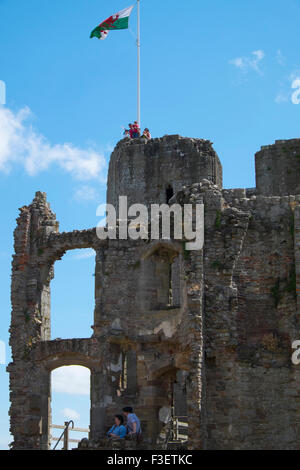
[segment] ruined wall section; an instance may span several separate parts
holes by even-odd
[[[162,424],[158,418],[160,408],[171,406],[173,386],[179,376],[187,377],[187,384],[181,382],[179,387],[186,388],[188,414],[190,421],[190,433],[194,443],[200,440],[199,422],[202,403],[201,386],[201,372],[203,352],[202,335],[202,253],[193,253],[187,263],[183,241],[156,241],[152,242],[125,240],[99,241],[95,229],[60,234],[55,217],[51,212],[44,194],[38,193],[32,204],[22,210],[15,234],[16,252],[13,263],[11,344],[13,351],[13,362],[9,365],[11,394],[11,429],[15,439],[13,449],[49,449],[51,416],[50,411],[51,386],[50,377],[52,369],[65,365],[78,364],[91,368],[91,438],[96,439],[103,435],[111,421],[111,416],[123,406],[135,404],[143,422],[145,445],[155,446]],[[93,338],[81,339],[50,340],[50,285],[55,261],[60,260],[68,249],[92,247],[96,253],[95,288],[96,299],[94,333]],[[163,269],[175,260],[180,272],[176,287],[181,290],[181,304],[173,307],[157,308],[155,301],[150,303],[152,308],[144,310],[144,296],[159,298],[158,292],[161,287],[147,267],[152,264]],[[24,315],[23,306],[30,308],[30,316]],[[124,372],[126,359],[126,387]]]
[[[163,425],[158,418],[162,409],[170,409],[172,401],[173,387],[179,379],[179,385],[184,391],[186,404],[182,403],[184,411],[188,416],[190,442],[191,448],[204,447],[204,431],[201,420],[205,388],[204,384],[203,309],[203,251],[186,252],[184,240],[158,241],[110,240],[106,246],[102,246],[97,253],[96,272],[96,310],[94,332],[98,339],[103,338],[109,345],[109,356],[105,362],[106,376],[111,392],[106,398],[106,426],[109,425],[110,416],[124,406],[133,404],[141,419],[144,433],[143,443],[154,449],[157,444],[157,437]],[[175,288],[180,288],[181,294],[180,305],[161,307],[156,302],[160,286],[158,275],[159,271],[167,272],[163,266],[173,263],[179,266],[180,276]],[[177,199],[180,204],[202,202],[202,195],[197,199],[194,194],[187,192],[184,198]],[[126,385],[122,390],[124,369],[124,361],[126,361]]]
[[[298,370],[291,363],[291,342],[298,337],[299,323],[297,312],[294,237],[294,211],[297,204],[296,197],[254,197],[230,200],[237,205],[229,210],[239,213],[237,221],[240,226],[242,212],[249,215],[249,223],[233,273],[233,288],[237,294],[226,297],[219,294],[218,285],[226,286],[226,262],[223,257],[229,252],[225,242],[228,237],[228,223],[225,219],[229,204],[223,199],[223,209],[215,217],[215,235],[208,235],[210,242],[205,254],[211,252],[205,271],[205,283],[210,286],[211,297],[207,293],[205,309],[207,322],[206,340],[207,408],[208,449],[298,449],[299,424],[298,397],[297,385],[300,377]],[[209,266],[214,268],[215,274],[211,276]]]
[[[191,435],[199,444],[200,436],[199,430],[201,402],[201,365],[203,345],[201,340],[202,272],[201,253],[192,254],[188,262],[185,258],[183,243],[174,241],[168,242],[156,241],[148,243],[141,241],[120,241],[109,241],[109,245],[98,253],[96,271],[96,286],[101,286],[97,295],[95,333],[98,338],[103,338],[109,345],[109,358],[106,362],[107,373],[106,378],[111,388],[111,394],[106,403],[106,425],[108,425],[110,416],[123,406],[135,404],[135,408],[142,420],[145,445],[155,446],[162,424],[158,418],[161,407],[170,408],[172,397],[172,387],[175,382],[178,371],[187,371],[187,403]],[[156,296],[157,292],[152,287],[151,270],[146,278],[143,264],[154,258],[156,263],[163,263],[168,261],[158,259],[161,255],[180,258],[182,276],[181,288],[184,293],[182,304],[176,308],[166,308],[144,310],[144,295]],[[126,357],[126,388],[120,387]]]
[[[203,277],[202,281],[203,295],[201,318],[202,328],[202,354],[201,371],[198,376],[202,399],[199,428],[201,429],[201,435],[193,448],[221,448],[227,438],[227,430],[224,420],[232,421],[234,409],[229,410],[226,418],[217,416],[216,409],[222,413],[225,408],[230,408],[230,401],[229,392],[225,392],[225,383],[234,381],[232,355],[238,343],[237,334],[237,318],[238,292],[234,277],[234,273],[240,256],[247,232],[251,213],[233,207],[226,203],[219,188],[204,178],[200,183],[188,187],[177,195],[177,201],[187,202],[189,198],[198,202],[203,201],[205,210],[205,242],[203,252]],[[213,444],[215,430],[223,435],[223,440]],[[222,362],[224,355],[227,360],[225,366]],[[191,256],[197,254],[191,251]],[[196,340],[193,345],[197,344]]]
[[[10,331],[10,343],[13,361],[8,367],[10,374],[11,406],[10,410],[11,422],[11,431],[14,436],[14,448],[39,448],[44,444],[41,439],[43,431],[43,425],[39,411],[42,397],[47,400],[48,395],[43,387],[47,381],[31,361],[31,351],[38,342],[42,340],[50,339],[50,290],[49,286],[53,273],[50,265],[43,270],[38,269],[38,258],[40,254],[36,244],[36,238],[45,239],[52,233],[58,231],[58,226],[55,216],[51,211],[44,193],[37,193],[31,205],[20,209],[20,214],[14,236],[15,253],[12,264],[12,289],[11,293],[12,311],[12,317]],[[36,392],[34,384],[42,384],[41,388]]]
[[[102,397],[108,395],[107,385],[103,379],[103,364],[100,359],[108,356],[106,341],[99,342],[93,339],[77,339],[57,341],[51,341],[50,283],[54,274],[54,263],[62,258],[66,251],[78,248],[94,248],[96,253],[105,242],[97,238],[96,229],[63,233],[58,233],[58,224],[44,193],[37,193],[31,205],[21,208],[14,235],[15,241],[15,253],[12,264],[12,289],[11,293],[12,313],[10,342],[13,361],[7,368],[10,374],[11,422],[11,431],[14,436],[13,449],[48,449],[50,444],[51,409],[50,405],[51,395],[50,377],[52,369],[65,365],[83,365],[90,368],[92,376],[91,411],[91,434],[96,435],[103,432],[103,417],[105,413]]]
[[[203,339],[205,355],[202,370],[202,391],[204,402],[201,415],[202,439],[205,449],[298,449],[299,423],[299,397],[298,388],[300,373],[291,361],[291,344],[299,335],[299,288],[299,196],[272,197],[256,196],[253,191],[250,198],[246,197],[248,191],[241,189],[221,191],[207,180],[187,188],[176,197],[183,199],[185,193],[191,192],[197,200],[202,195],[205,207],[204,277]]]
[[[140,338],[144,335],[156,335],[161,329],[167,338],[173,334],[177,326],[176,321],[170,330],[163,328],[163,322],[170,312],[168,308],[144,309],[144,295],[154,296],[158,295],[151,283],[151,276],[145,277],[144,269],[145,255],[154,248],[153,255],[162,249],[175,255],[183,251],[182,244],[173,242],[153,242],[137,241],[109,240],[108,245],[99,249],[96,266],[96,286],[100,286],[97,296],[95,323],[96,334],[107,333],[111,330],[122,331],[130,334],[134,339],[136,335],[135,330],[138,325]],[[172,317],[177,319],[177,324],[182,314],[183,308],[172,308]],[[149,292],[147,292],[147,279],[149,283]]]
[[[13,309],[11,329],[11,337],[12,341],[17,338],[20,340],[20,329],[23,331],[25,336],[19,341],[12,345],[13,349],[13,355],[18,354],[18,347],[21,347],[20,343],[25,342],[32,336],[32,341],[42,339],[49,339],[50,327],[48,319],[49,301],[49,290],[43,291],[44,285],[49,283],[53,275],[52,271],[40,273],[38,267],[38,260],[41,252],[37,246],[36,242],[39,237],[42,240],[47,239],[50,233],[58,230],[58,225],[54,215],[51,211],[49,206],[43,193],[37,193],[32,205],[28,207],[24,207],[20,209],[20,216],[17,221],[18,224],[14,234],[15,244],[15,254],[13,258],[12,268],[13,272],[12,279],[12,293],[11,297]]]
[[[252,209],[252,218],[237,272],[237,282],[239,289],[239,344],[237,355],[238,373],[237,377],[243,392],[240,397],[239,404],[241,416],[246,403],[249,407],[248,418],[250,425],[244,427],[239,439],[244,448],[286,449],[299,449],[299,416],[298,399],[299,370],[291,362],[291,344],[299,335],[299,320],[297,313],[294,232],[294,220],[295,196],[268,198],[258,197],[249,202]],[[245,362],[251,363],[251,367],[246,375],[244,366]]]

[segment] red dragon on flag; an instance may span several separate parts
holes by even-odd
[[[113,30],[128,29],[129,25],[129,18],[134,6],[132,6],[118,12],[114,15],[112,15],[104,21],[99,24],[91,33],[91,38],[96,37],[103,40],[107,37],[109,30]]]

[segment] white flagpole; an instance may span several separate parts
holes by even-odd
[[[141,123],[141,107],[140,103],[141,97],[141,87],[140,66],[140,50],[141,46],[140,39],[140,0],[137,0],[137,120],[140,127]]]

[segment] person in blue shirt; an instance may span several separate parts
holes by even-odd
[[[126,407],[121,411],[123,411],[123,415],[127,418],[127,424],[126,422],[127,431],[129,435],[135,435],[138,437],[142,436],[141,435],[141,427],[139,418],[136,415],[133,411],[133,407]]]
[[[115,415],[114,419],[115,423],[108,432],[107,436],[114,439],[124,439],[127,433],[126,427],[124,425],[124,419],[122,415]]]

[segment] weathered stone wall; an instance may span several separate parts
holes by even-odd
[[[50,284],[54,271],[54,262],[62,257],[66,250],[87,247],[98,249],[100,242],[96,235],[96,230],[59,234],[57,221],[48,204],[44,193],[38,193],[30,206],[21,208],[14,236],[15,240],[15,253],[12,264],[12,317],[10,331],[10,340],[13,362],[7,367],[10,374],[11,422],[11,432],[14,437],[13,449],[47,449],[50,444],[51,404],[50,376],[52,370],[63,365],[74,364],[90,367],[93,379],[102,372],[101,358],[107,354],[106,343],[96,344],[96,353],[94,339],[80,340],[51,341],[50,300]],[[101,421],[98,417],[103,413],[99,397],[98,386],[94,385],[91,398],[91,424],[92,434],[98,432]]]
[[[21,214],[15,234],[16,244],[16,254],[13,265],[12,294],[13,307],[11,333],[11,344],[13,352],[13,363],[9,365],[11,381],[11,428],[15,438],[14,448],[46,449],[49,445],[51,419],[50,400],[50,372],[59,366],[77,364],[91,369],[91,439],[100,438],[110,424],[112,415],[126,405],[134,405],[142,420],[144,432],[144,445],[154,447],[162,424],[158,420],[159,409],[164,406],[170,407],[174,384],[178,371],[189,371],[190,385],[187,389],[187,407],[191,407],[189,414],[195,419],[196,398],[201,395],[198,371],[199,357],[195,355],[195,368],[191,367],[192,341],[197,345],[196,350],[201,347],[201,339],[195,342],[194,324],[198,321],[197,287],[199,283],[197,276],[198,266],[192,266],[193,278],[185,282],[185,265],[182,241],[160,241],[148,243],[144,241],[102,241],[97,238],[95,229],[61,234],[57,232],[58,225],[46,202],[45,195],[38,192],[33,204],[21,210]],[[94,335],[89,339],[70,339],[50,341],[50,285],[55,261],[61,259],[67,250],[92,247],[96,254],[95,283],[95,306]],[[181,291],[180,304],[173,307],[166,304],[169,296],[165,296],[165,305],[158,302],[163,298],[161,282],[153,282],[157,273],[169,272],[171,264],[178,270],[176,289]],[[196,309],[193,327],[189,326],[192,309]],[[189,282],[191,291],[192,305],[189,311],[188,297]],[[19,333],[27,324],[28,334],[24,337]],[[122,376],[126,359],[126,379]],[[32,222],[34,213],[38,221],[34,226]],[[199,430],[196,425],[193,434],[195,438]],[[169,287],[168,282],[163,288],[167,294]],[[46,289],[46,301],[42,300]],[[20,290],[20,279],[24,287]]]
[[[256,184],[258,193],[267,196],[281,196],[295,194],[300,194],[300,139],[293,139],[291,140],[282,140],[276,141],[274,145],[264,146],[261,149],[255,156],[256,170]]]
[[[10,373],[11,407],[10,411],[11,423],[11,432],[14,437],[14,448],[45,448],[47,436],[47,423],[42,415],[42,400],[48,400],[49,395],[47,378],[35,363],[31,361],[31,351],[39,342],[50,339],[50,310],[49,285],[53,274],[51,265],[45,265],[41,271],[38,267],[38,258],[40,254],[35,242],[37,234],[42,239],[46,239],[52,231],[58,231],[58,225],[47,203],[45,193],[37,193],[31,206],[21,208],[15,232],[15,253],[12,264],[12,290],[11,294],[12,306],[12,318],[10,330],[10,343],[12,350],[13,363],[9,365],[8,369]]]
[[[98,444],[111,422],[112,416],[124,406],[133,406],[141,419],[144,433],[143,447],[156,448],[159,434],[164,425],[158,416],[174,407],[177,414],[186,414],[189,427],[189,449],[299,449],[300,418],[298,409],[300,372],[291,362],[291,342],[298,338],[299,325],[300,263],[300,195],[283,195],[296,189],[296,181],[290,179],[290,172],[277,181],[277,170],[288,164],[277,145],[257,155],[258,188],[222,190],[222,169],[218,158],[208,141],[167,136],[145,143],[140,140],[119,142],[112,156],[109,171],[108,201],[118,207],[118,196],[128,195],[130,203],[166,203],[167,190],[171,185],[175,194],[170,203],[205,203],[205,243],[202,251],[187,251],[183,240],[98,240],[95,229],[62,233],[43,193],[38,193],[30,206],[22,208],[15,234],[15,253],[12,266],[12,306],[11,341],[13,360],[9,366],[11,395],[11,430],[14,436],[13,449],[47,449],[49,444],[51,418],[50,401],[50,375],[52,370],[63,365],[83,365],[91,370],[91,440]],[[92,338],[51,341],[50,286],[56,261],[62,258],[66,251],[77,248],[93,248],[95,252],[95,312]],[[265,164],[276,155],[274,170],[265,175]],[[298,158],[291,152],[289,161],[297,174]],[[297,141],[284,144],[294,152]]]
[[[201,362],[202,339],[197,330],[197,323],[201,324],[201,317],[198,313],[201,309],[201,264],[196,261],[201,254],[195,253],[192,267],[188,264],[183,255],[183,243],[169,242],[110,241],[108,246],[97,254],[99,259],[96,271],[96,284],[101,286],[101,293],[97,298],[95,321],[95,334],[110,344],[110,359],[107,364],[106,375],[111,387],[106,404],[106,426],[110,423],[112,414],[124,406],[133,404],[142,421],[145,445],[155,446],[157,437],[162,426],[158,419],[159,409],[171,406],[173,387],[178,371],[188,371],[189,383],[187,387],[187,405],[191,419],[190,428],[194,437],[199,435],[200,407],[199,398],[200,394],[199,369]],[[145,302],[147,296],[157,299],[158,291],[161,287],[152,276],[158,266],[167,265],[176,259],[176,266],[180,265],[180,288],[183,293],[183,300],[181,304],[173,307],[158,305]],[[122,377],[124,356],[127,361],[127,382],[125,390],[120,388],[120,381]],[[193,273],[189,280],[187,269]],[[147,269],[154,266],[154,270]],[[147,286],[151,288],[147,293]]]
[[[229,208],[225,208],[215,217],[216,223],[213,234],[208,232],[205,239],[210,241],[204,250],[207,261],[205,269],[205,282],[209,290],[206,296],[205,312],[207,329],[206,344],[206,359],[207,391],[206,411],[208,436],[207,449],[299,449],[299,428],[298,392],[300,373],[291,362],[291,343],[298,336],[299,320],[297,313],[294,241],[294,216],[295,204],[299,204],[295,197],[253,197],[251,199],[242,198],[236,201],[231,220],[226,217]],[[239,250],[234,254],[235,262],[230,271],[225,257],[230,254],[230,243],[241,241]],[[236,233],[228,233],[233,223],[236,227]]]

